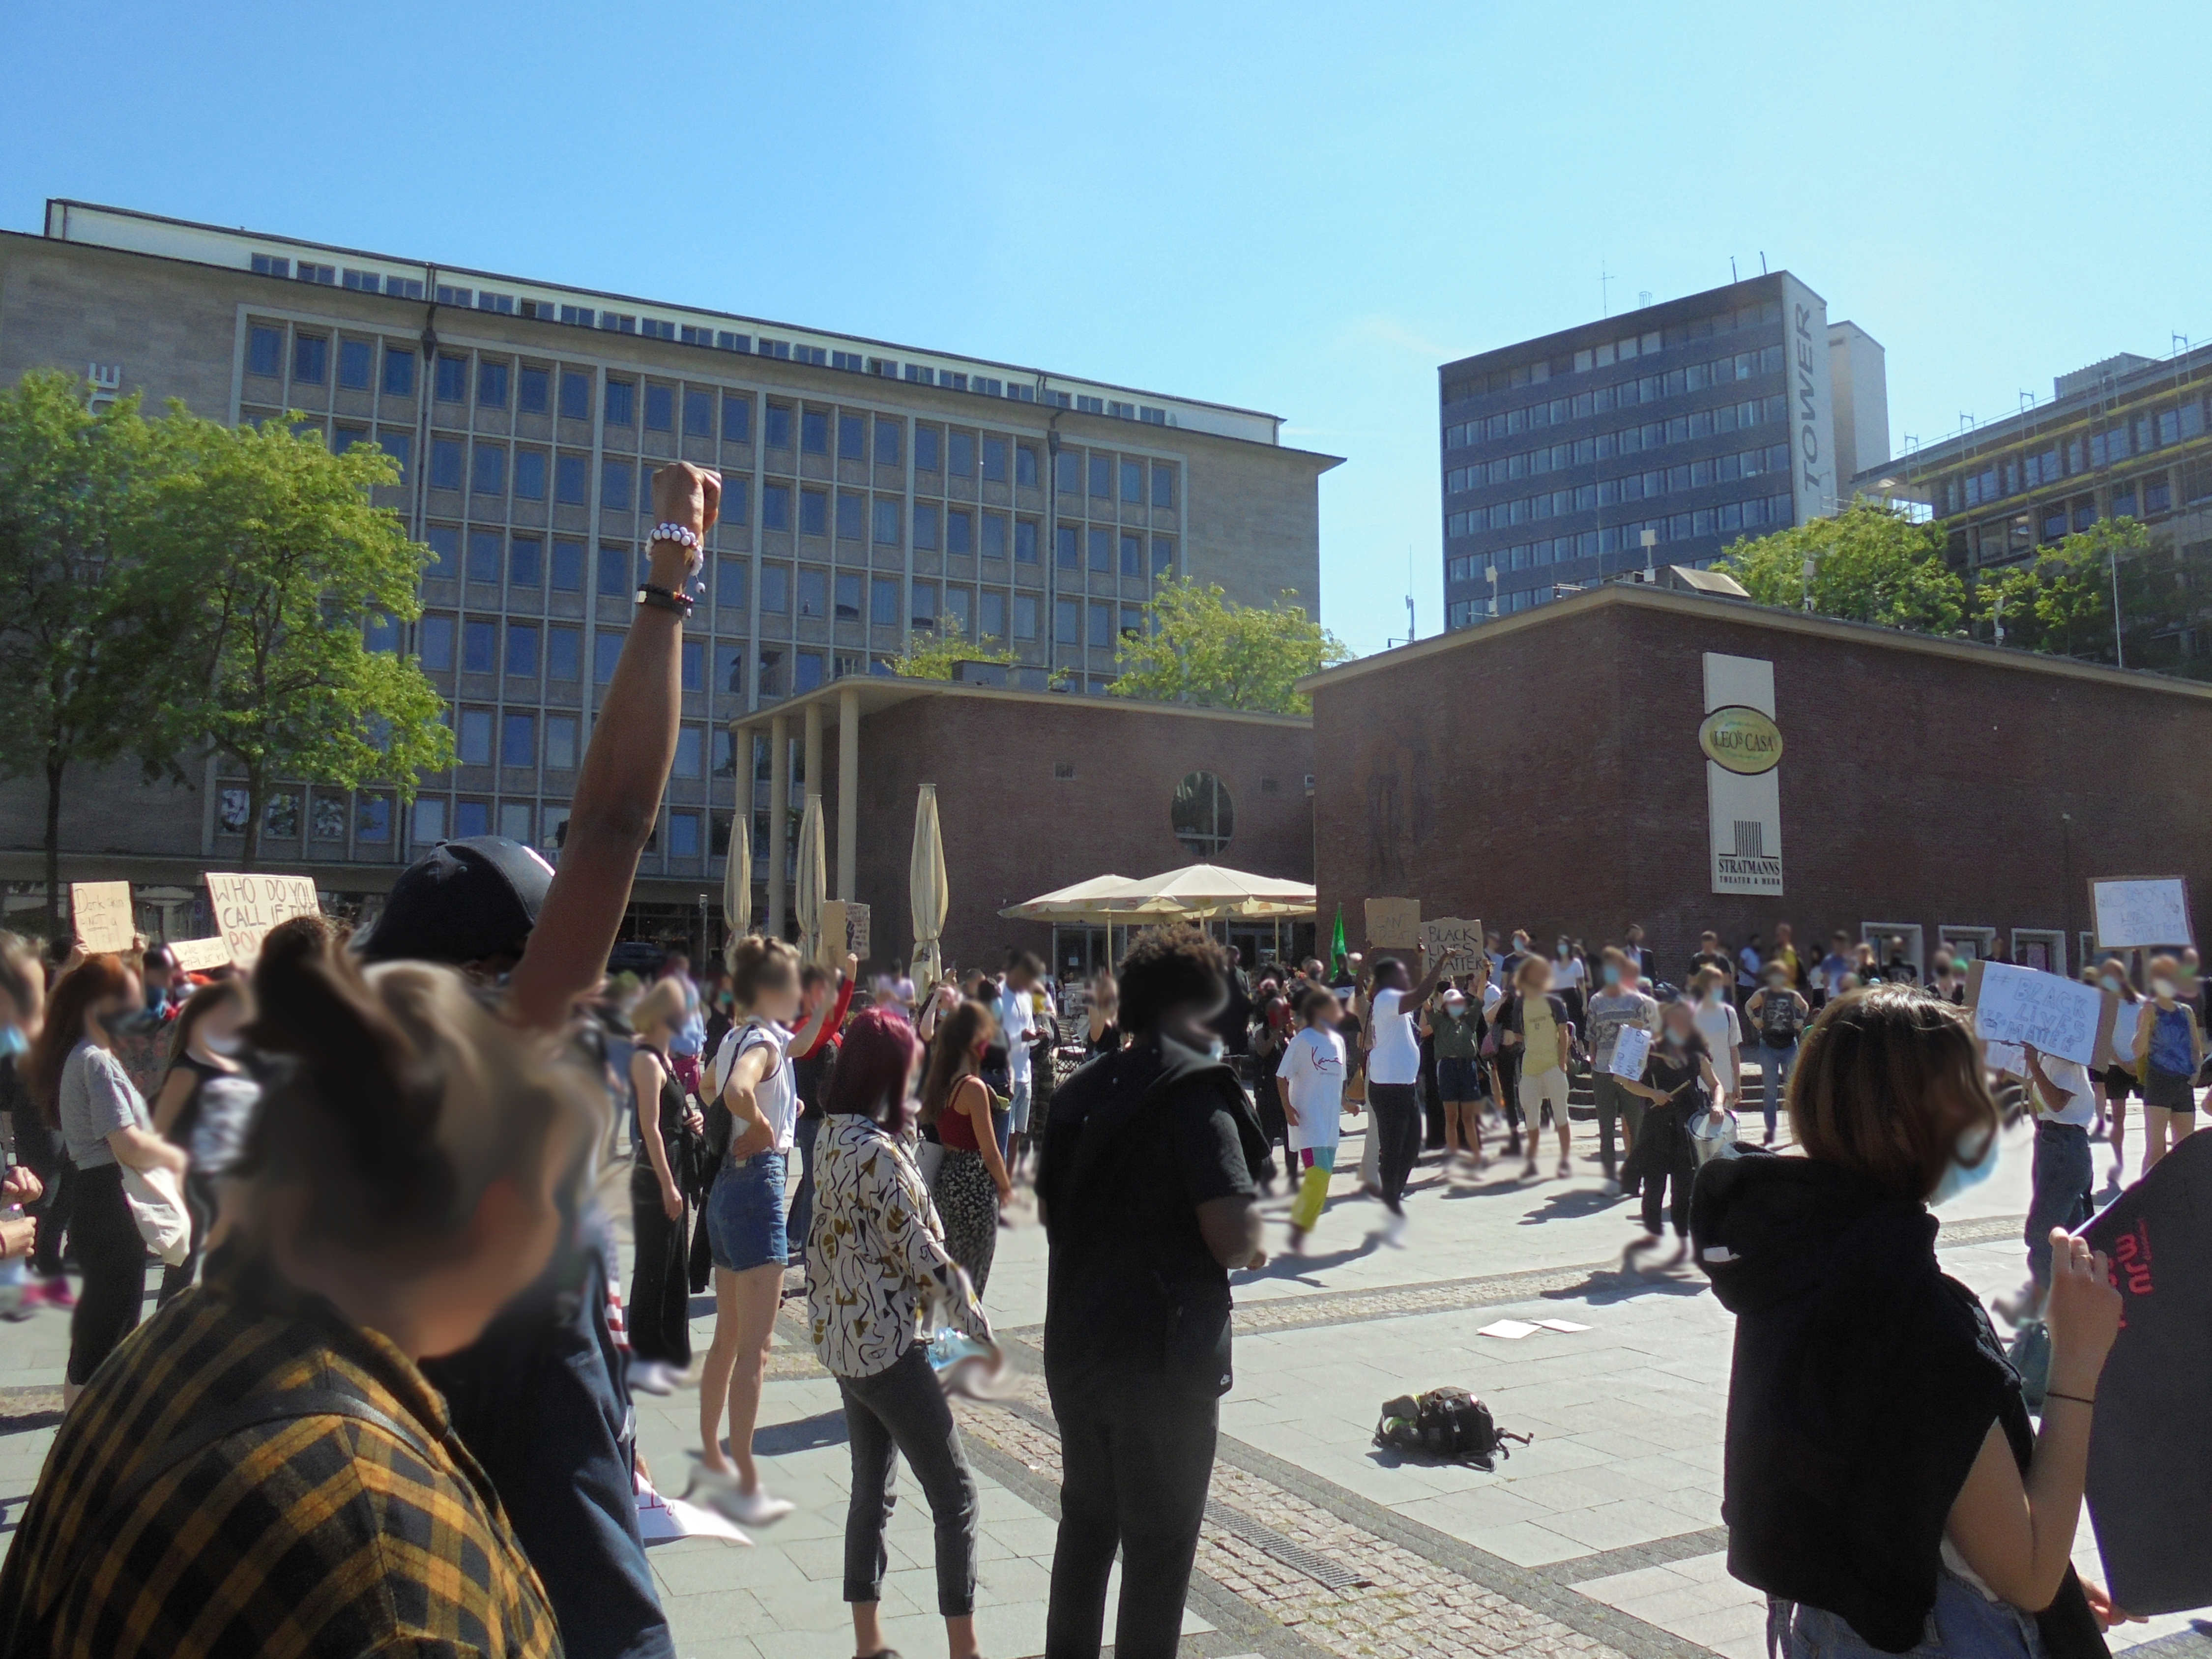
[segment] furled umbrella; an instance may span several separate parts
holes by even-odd
[[[808,960],[818,959],[820,953],[823,905],[827,885],[823,811],[819,794],[809,790],[798,839],[795,914],[801,934],[803,956]]]
[[[751,930],[751,880],[750,826],[748,815],[739,811],[732,815],[726,853],[722,903],[729,939],[732,942]]]
[[[919,787],[914,842],[909,869],[910,907],[915,943],[911,972],[918,988],[935,983],[942,970],[939,942],[948,905],[947,881],[934,783],[922,783]]]

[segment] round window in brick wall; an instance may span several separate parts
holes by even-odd
[[[1234,830],[1234,808],[1231,793],[1213,773],[1195,770],[1183,776],[1175,790],[1171,808],[1171,828],[1181,845],[1200,860],[1211,861],[1226,850]]]

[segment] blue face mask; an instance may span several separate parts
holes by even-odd
[[[1620,984],[1621,974],[1620,968],[1607,963],[1602,969],[1603,982],[1609,986]]]
[[[1930,1206],[1940,1206],[1988,1179],[1996,1169],[2000,1152],[1999,1139],[1993,1126],[1985,1129],[1970,1128],[1964,1132],[1936,1188],[1927,1200]],[[1977,1145],[1975,1136],[1983,1137]]]
[[[0,1059],[18,1057],[28,1052],[29,1042],[20,1027],[11,1024],[0,1028]]]

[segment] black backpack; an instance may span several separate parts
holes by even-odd
[[[1478,1398],[1456,1387],[1444,1387],[1414,1396],[1400,1396],[1385,1403],[1372,1443],[1402,1454],[1449,1462],[1467,1462],[1487,1473],[1494,1468],[1494,1458],[1510,1456],[1507,1443],[1529,1443],[1530,1436],[1511,1434],[1498,1429],[1488,1407]]]

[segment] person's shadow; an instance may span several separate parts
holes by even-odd
[[[1593,1270],[1580,1285],[1541,1291],[1542,1299],[1581,1302],[1591,1306],[1601,1306],[1650,1295],[1694,1296],[1704,1293],[1709,1286],[1704,1276],[1686,1262],[1669,1267],[1663,1255],[1647,1267],[1600,1268]]]
[[[844,1443],[849,1439],[845,1412],[841,1407],[786,1423],[757,1427],[752,1438],[752,1449],[755,1456],[775,1456]]]
[[[1541,1204],[1526,1214],[1517,1224],[1523,1226],[1539,1225],[1553,1220],[1574,1218],[1595,1214],[1620,1204],[1621,1198],[1584,1188],[1554,1192],[1546,1196]]]
[[[1265,1279],[1298,1282],[1317,1288],[1327,1288],[1315,1275],[1373,1254],[1381,1247],[1382,1233],[1370,1231],[1358,1247],[1322,1255],[1272,1255],[1267,1266],[1258,1270],[1242,1271],[1232,1276],[1232,1284],[1249,1284]]]

